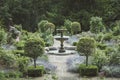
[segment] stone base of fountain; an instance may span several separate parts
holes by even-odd
[[[46,51],[47,54],[56,55],[65,55],[76,54],[77,53],[75,49],[77,48],[75,46],[71,46],[69,47],[64,47],[64,50],[66,51],[59,52],[60,50],[58,46],[58,48],[54,47],[47,48],[47,53]]]

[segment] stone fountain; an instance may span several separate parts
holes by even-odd
[[[59,36],[54,36],[55,40],[60,41],[60,44],[58,43],[57,44],[55,43],[56,44],[47,48],[46,49],[47,52],[46,53],[48,53],[48,54],[54,54],[54,55],[69,55],[69,54],[73,54],[76,53],[75,49],[77,47],[71,46],[70,44],[67,44],[66,46],[64,42],[69,39],[69,36],[65,36],[63,34],[65,31],[68,31],[66,29],[57,29],[57,33],[60,33],[60,35]],[[64,45],[65,45],[65,46]]]
[[[69,37],[67,36],[63,36],[63,32],[68,30],[64,29],[57,29],[57,32],[60,33],[60,36],[56,36],[55,39],[61,42],[60,43],[59,53],[61,53],[65,52],[64,45],[64,43],[63,45],[64,41],[69,39]]]

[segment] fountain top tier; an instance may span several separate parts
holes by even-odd
[[[67,31],[67,29],[57,29],[58,34],[59,33],[64,33],[62,32]]]

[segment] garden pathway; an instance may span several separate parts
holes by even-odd
[[[49,59],[49,61],[53,64],[57,66],[56,75],[58,76],[59,80],[76,80],[78,79],[74,79],[78,77],[78,74],[68,72],[67,70],[67,66],[66,62],[68,58],[76,56],[77,55],[73,54],[71,55],[48,55]],[[60,42],[55,40],[54,41],[54,45],[52,46],[57,47],[61,46],[60,45]],[[64,47],[66,47],[71,46],[66,42],[64,42]]]

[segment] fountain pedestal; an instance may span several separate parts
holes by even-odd
[[[61,34],[61,36],[59,37],[55,37],[56,40],[60,41],[61,45],[60,43],[59,53],[61,53],[65,52],[64,45],[65,44],[63,44],[65,40],[68,40],[68,37],[63,36],[63,32],[67,30],[65,29],[57,29],[57,32]]]

